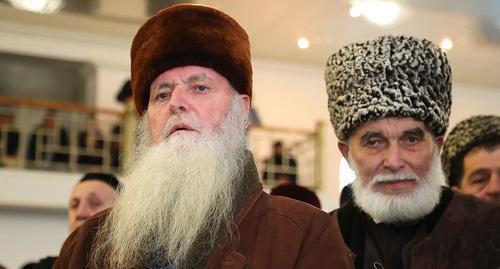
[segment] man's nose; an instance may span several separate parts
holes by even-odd
[[[394,172],[398,171],[404,167],[404,162],[402,154],[401,149],[397,143],[390,143],[386,149],[385,151],[384,162],[384,167],[389,170]]]
[[[170,108],[170,109],[174,114],[186,112],[188,107],[187,104],[186,94],[187,94],[185,89],[181,88],[176,88],[176,89],[172,91],[169,104]]]

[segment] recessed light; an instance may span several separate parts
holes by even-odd
[[[440,44],[441,48],[445,50],[449,50],[452,49],[453,45],[453,43],[451,39],[449,38],[443,38]]]
[[[353,17],[359,17],[361,14],[361,10],[357,7],[356,6],[352,6],[349,11],[349,14]]]
[[[301,49],[307,49],[309,46],[309,42],[307,38],[302,37],[297,40],[297,46]]]
[[[401,6],[396,3],[387,1],[375,0],[352,0],[352,7],[349,13],[351,13],[352,8],[356,8],[360,14],[373,24],[380,26],[386,26],[391,24],[395,22],[398,18],[401,12]]]

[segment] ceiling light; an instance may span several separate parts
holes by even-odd
[[[349,14],[353,17],[359,17],[361,14],[361,10],[357,7],[356,6],[352,6],[349,11]]]
[[[352,7],[357,7],[360,11],[361,15],[366,18],[369,22],[381,26],[386,26],[394,22],[399,16],[401,9],[400,5],[393,2],[386,1],[372,0],[352,0]]]
[[[301,49],[307,49],[309,47],[309,43],[308,39],[307,39],[303,37],[297,40],[297,46]]]
[[[449,50],[452,49],[453,45],[453,43],[451,39],[449,38],[443,38],[440,44],[440,47],[445,50]]]
[[[15,8],[34,12],[41,13],[53,13],[59,11],[63,6],[63,0],[8,0],[9,3]]]

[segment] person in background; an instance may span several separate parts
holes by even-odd
[[[335,222],[325,212],[291,199],[267,195],[263,190],[252,154],[247,150],[246,140],[252,92],[252,71],[250,55],[250,44],[247,33],[234,19],[221,11],[202,5],[180,4],[162,10],[145,22],[133,39],[131,53],[131,82],[136,109],[141,117],[137,130],[137,139],[133,162],[127,170],[120,196],[112,209],[104,211],[75,230],[64,243],[54,268],[198,268],[352,268],[352,262]]]
[[[0,113],[0,166],[10,166],[15,164],[17,156],[19,144],[19,133],[14,126],[14,119],[13,115],[9,114]]]
[[[492,115],[477,115],[464,120],[458,123],[449,134],[445,140],[441,157],[443,169],[450,187],[455,190],[493,201],[500,202],[500,116]]]
[[[119,180],[113,174],[99,173],[86,173],[79,181],[72,191],[68,205],[68,227],[70,232],[72,232],[87,220],[97,213],[112,206],[118,195]],[[48,256],[36,262],[29,263],[23,266],[22,269],[51,269],[53,266],[57,257],[52,256]]]
[[[388,35],[364,42],[354,43],[343,47],[328,59],[325,73],[325,77],[331,123],[338,139],[338,147],[357,177],[352,184],[353,198],[332,213],[332,218],[338,221],[345,242],[355,255],[355,266],[360,269],[365,268],[500,268],[500,235],[498,227],[500,220],[500,207],[477,198],[457,193],[446,187],[439,154],[449,121],[452,85],[451,70],[445,53],[432,42],[412,37]]]
[[[40,167],[48,167],[55,163],[57,164],[66,163],[69,161],[68,146],[69,148],[69,138],[67,132],[60,124],[55,111],[49,110],[39,126],[35,128],[29,139],[28,148],[28,154],[27,159],[31,161],[33,166]]]
[[[297,179],[297,163],[294,157],[284,152],[283,144],[280,140],[273,143],[273,149],[272,156],[268,159],[265,160],[265,164],[264,168],[263,177],[264,182],[267,182],[269,180],[276,180],[276,185],[281,184],[277,181],[279,180],[278,175],[286,176],[285,181],[289,181],[292,183],[296,183]]]
[[[68,225],[71,232],[96,213],[111,207],[118,196],[118,191],[119,181],[113,174],[101,173],[86,173],[75,187],[70,198],[68,208]]]
[[[98,123],[94,116],[91,116],[86,123],[86,128],[78,134],[78,139],[79,153],[77,159],[77,163],[81,165],[85,165],[87,169],[93,166],[95,169],[100,170],[102,169],[104,151],[103,153],[104,142],[102,132],[98,125]]]
[[[114,125],[111,129],[111,141],[110,146],[111,166],[115,168],[121,168],[123,160],[122,161],[123,140],[124,136],[123,131],[123,126],[124,122],[120,121]],[[127,108],[134,105],[132,93],[132,88],[130,79],[127,79],[116,96],[116,100],[124,105],[125,111],[127,111]]]

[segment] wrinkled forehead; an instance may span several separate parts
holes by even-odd
[[[398,137],[406,132],[410,131],[414,131],[418,132],[420,130],[425,135],[432,135],[428,127],[422,121],[411,118],[405,118],[390,117],[369,121],[360,125],[352,131],[348,138],[349,140],[354,139],[359,139],[368,133],[372,133],[377,134],[384,137],[389,137],[394,136]]]
[[[181,84],[186,84],[207,83],[218,88],[226,88],[230,89],[229,94],[233,94],[237,93],[236,89],[231,84],[228,79],[215,70],[211,68],[193,65],[187,66],[179,66],[165,71],[156,77],[151,84],[149,92],[146,92],[146,98],[148,98],[160,89],[166,89],[164,88],[172,89]]]

